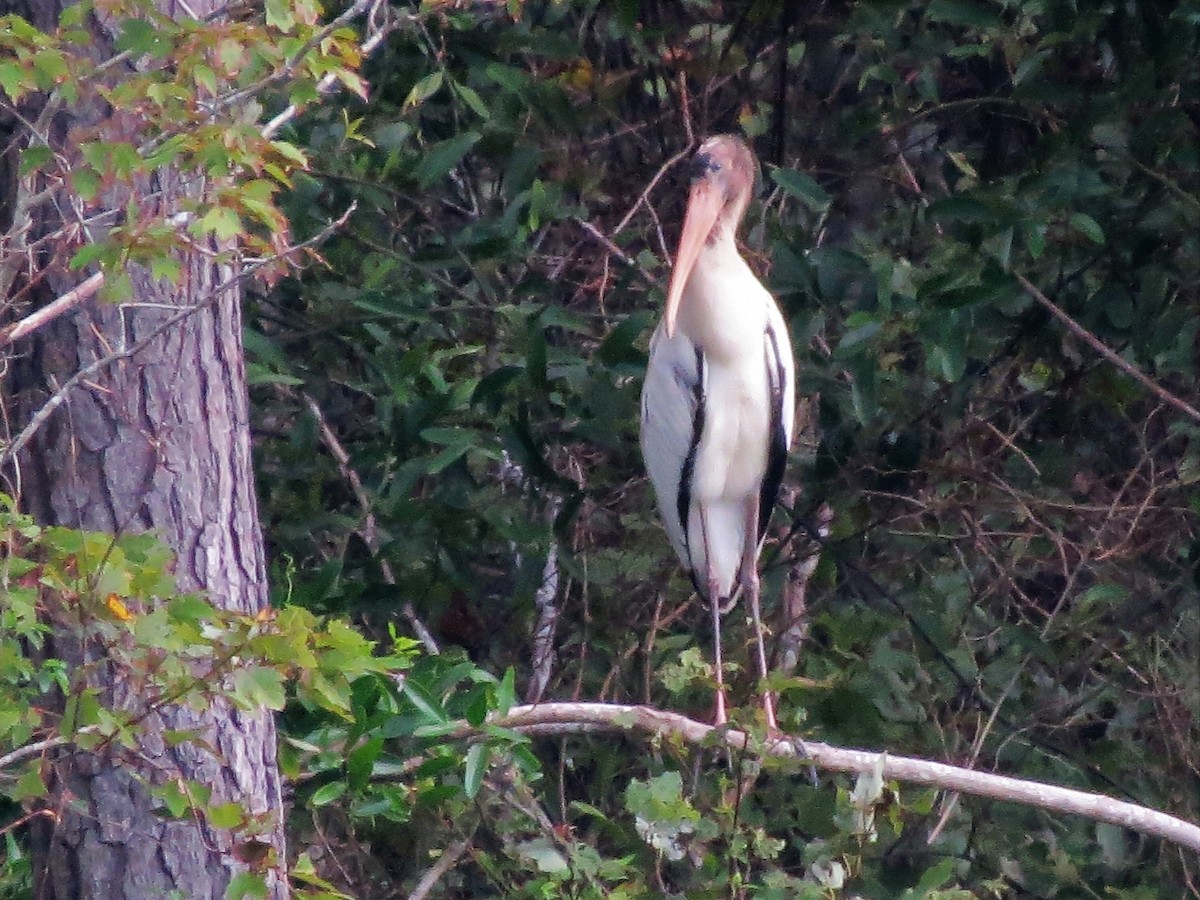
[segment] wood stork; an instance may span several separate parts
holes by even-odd
[[[703,141],[692,162],[690,194],[662,320],[653,335],[641,403],[641,448],[668,537],[694,584],[712,607],[717,688],[716,724],[727,722],[719,625],[723,602],[733,599],[739,586],[747,593],[756,636],[759,675],[767,677],[757,564],[762,541],[781,483],[794,425],[794,360],[786,324],[774,300],[737,250],[736,233],[751,196],[758,165],[750,149],[737,137],[722,134]],[[778,728],[769,691],[763,701],[769,729]]]

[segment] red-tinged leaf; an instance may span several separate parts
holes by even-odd
[[[309,165],[308,157],[304,152],[289,142],[280,140],[271,141],[272,148],[283,157],[300,168],[307,169]]]

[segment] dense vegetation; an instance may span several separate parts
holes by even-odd
[[[1200,324],[1200,7],[1194,3],[933,0],[930,4],[562,0],[550,3],[433,3],[394,9],[395,30],[364,64],[369,100],[345,94],[315,105],[285,133],[310,159],[281,202],[298,239],[355,208],[310,264],[252,296],[247,329],[259,486],[276,605],[348,620],[384,647],[423,621],[443,652],[403,658],[404,685],[366,673],[334,704],[292,701],[283,714],[285,772],[294,778],[293,844],[330,884],[357,897],[407,896],[443,850],[451,861],[430,896],[1200,897],[1197,859],[1165,843],[1086,820],[894,785],[863,802],[852,778],[822,775],[602,735],[520,740],[504,732],[470,748],[442,737],[449,725],[534,692],[534,635],[548,595],[559,616],[543,697],[651,704],[704,718],[711,712],[710,629],[658,526],[636,447],[637,406],[646,349],[682,212],[684,155],[702,135],[732,130],[751,138],[764,165],[743,248],[785,309],[797,353],[803,424],[763,567],[771,628],[801,640],[798,658],[778,652],[784,728],[827,742],[932,758],[1106,793],[1200,820],[1200,639],[1198,495]],[[757,701],[741,612],[729,616],[726,643],[739,719],[753,723]],[[1102,345],[1154,383],[1150,390],[1099,352]],[[784,621],[784,597],[804,620]]]

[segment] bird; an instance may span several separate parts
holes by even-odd
[[[667,536],[696,588],[711,606],[716,680],[716,726],[727,724],[720,630],[722,607],[746,593],[756,634],[758,675],[767,677],[757,560],[784,474],[794,427],[794,357],[788,329],[780,309],[737,249],[736,235],[751,198],[759,165],[748,145],[735,135],[717,135],[704,140],[691,160],[689,196],[662,317],[652,336],[641,401],[640,447]],[[779,730],[770,691],[762,698],[768,730]]]

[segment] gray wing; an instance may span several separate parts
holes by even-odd
[[[661,517],[671,543],[683,564],[690,572],[694,570],[687,544],[687,527],[690,493],[691,472],[704,422],[704,360],[702,352],[681,332],[668,339],[661,325],[653,334],[641,402],[641,447],[646,468],[654,488]]]

